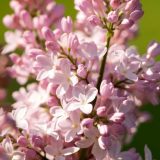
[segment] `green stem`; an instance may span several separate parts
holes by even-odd
[[[101,63],[99,75],[96,87],[98,90],[99,93],[100,91],[100,86],[103,79],[105,69],[106,61],[110,45],[110,43],[111,39],[114,34],[113,24],[110,24],[109,30],[107,29],[108,30],[107,37],[107,42],[106,46],[107,50],[104,56],[103,55],[102,63]],[[93,106],[95,106],[97,100],[97,96],[94,101],[92,103]]]
[[[100,89],[100,86],[103,79],[104,72],[106,63],[106,59],[108,54],[110,43],[110,39],[111,41],[112,34],[109,33],[107,39],[107,46],[106,44],[107,50],[104,56],[103,57],[101,65],[98,79],[97,84],[97,86],[96,86],[99,92]]]

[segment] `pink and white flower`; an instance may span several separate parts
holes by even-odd
[[[98,92],[96,88],[91,85],[83,86],[84,85],[80,86],[82,85],[74,87],[73,91],[73,95],[75,99],[75,101],[71,102],[68,107],[69,112],[70,111],[73,111],[79,109],[85,114],[90,114],[92,112],[93,108],[93,107],[91,103],[96,97],[96,96]]]

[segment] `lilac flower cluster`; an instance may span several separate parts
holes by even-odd
[[[146,121],[149,117],[149,115],[140,111],[139,107],[146,103],[151,103],[155,105],[159,103],[158,97],[160,93],[160,63],[155,59],[160,53],[160,44],[156,42],[152,42],[149,46],[145,55],[140,55],[134,46],[128,47],[127,42],[136,35],[137,27],[137,22],[143,14],[141,3],[137,0],[75,0],[75,7],[78,11],[77,18],[74,23],[70,17],[63,17],[63,7],[50,0],[11,0],[10,5],[14,10],[14,14],[8,15],[4,18],[4,24],[14,32],[10,31],[5,33],[5,38],[7,43],[2,52],[4,54],[9,53],[13,64],[9,69],[11,76],[16,78],[20,85],[25,84],[26,87],[21,86],[19,90],[13,93],[14,102],[12,112],[6,112],[0,109],[0,159],[3,160],[104,160],[141,160],[141,157],[133,147],[127,151],[122,150],[123,145],[129,142],[137,130],[139,124]],[[152,155],[148,147],[145,145],[145,160],[152,160]]]

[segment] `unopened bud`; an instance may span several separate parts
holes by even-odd
[[[143,16],[144,12],[141,10],[137,10],[133,11],[130,15],[130,20],[134,21],[134,22],[138,20]]]
[[[109,13],[107,17],[107,20],[112,23],[114,23],[118,21],[118,15],[116,11],[113,11],[109,12]]]
[[[133,21],[125,18],[126,19],[123,19],[120,25],[120,28],[125,29],[127,29],[131,27],[134,23]]]
[[[97,108],[97,115],[100,117],[105,117],[106,115],[107,110],[106,106],[101,106]]]
[[[72,30],[72,25],[73,23],[71,18],[69,17],[65,18],[62,18],[61,23],[61,25],[63,32],[70,33]]]
[[[111,116],[110,121],[117,122],[115,123],[120,123],[124,121],[125,118],[124,113],[120,112],[117,112],[115,113]]]
[[[81,123],[82,127],[89,128],[93,126],[93,124],[94,120],[90,118],[86,118],[84,119],[83,119]]]
[[[152,42],[149,46],[147,51],[148,55],[147,53],[147,58],[154,57],[155,57],[160,54],[160,44],[156,42]]]
[[[112,0],[110,1],[110,5],[113,9],[117,9],[121,4],[121,0]]]
[[[99,18],[95,15],[91,15],[90,18],[89,16],[87,20],[93,25],[96,26],[101,24],[101,22]]]

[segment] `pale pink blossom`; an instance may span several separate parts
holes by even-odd
[[[21,37],[22,33],[20,31],[10,32],[12,31],[7,31],[5,34],[5,39],[7,43],[7,44],[4,48],[2,52],[4,54],[15,51],[17,48],[18,47],[22,45],[23,43],[23,39]]]
[[[13,145],[10,138],[8,137],[6,137],[2,142],[2,146],[6,152],[9,157],[13,160],[25,160],[24,154],[22,152],[18,151],[14,151]]]
[[[57,140],[59,141],[54,141],[51,145],[47,145],[45,148],[45,151],[48,159],[50,160],[54,158],[56,160],[65,160],[65,156],[71,155],[79,151],[79,148],[77,147],[72,147],[64,148],[63,145],[63,141],[61,140]]]
[[[140,106],[149,102],[155,104],[159,104],[160,87],[160,64],[156,59],[160,49],[158,42],[153,42],[149,45],[146,56],[139,54],[135,47],[129,47],[128,40],[133,39],[136,35],[138,28],[137,22],[143,14],[142,7],[140,0],[75,0],[75,8],[78,12],[75,22],[69,17],[63,17],[63,6],[57,5],[55,1],[51,0],[11,0],[10,5],[13,10],[12,14],[5,17],[3,21],[6,26],[13,31],[7,31],[5,35],[5,39],[7,43],[2,52],[3,54],[13,52],[10,56],[13,64],[7,68],[8,73],[19,82],[19,90],[12,93],[14,101],[7,112],[8,107],[4,107],[5,111],[0,109],[0,151],[0,159],[7,160],[37,160],[41,159],[52,160],[79,160],[82,155],[84,159],[97,160],[140,160],[141,158],[135,149],[123,150],[123,146],[130,141],[138,129],[139,124],[148,120],[148,114],[144,113],[140,111]],[[151,151],[145,145],[145,160],[152,160]],[[2,77],[1,84],[5,83]],[[83,154],[83,149],[85,149],[86,154]]]
[[[55,65],[56,61],[53,52],[52,54],[46,55],[38,55],[36,58],[36,63],[35,61],[34,67],[40,70],[37,76],[37,80],[42,80],[46,78],[53,78],[55,73],[55,67],[56,67]]]
[[[87,85],[89,86],[79,86],[75,87],[73,91],[73,95],[76,101],[75,102],[71,102],[68,107],[69,112],[70,111],[73,111],[79,109],[84,113],[86,114],[90,114],[92,111],[93,107],[91,103],[95,98],[98,92],[96,88],[91,85]]]
[[[64,133],[65,135],[65,142],[71,142],[75,137],[75,136],[81,132],[80,119],[80,114],[77,112],[72,112],[68,115],[70,116],[66,119],[61,120],[58,125],[59,125],[60,129],[64,132],[66,133]]]

